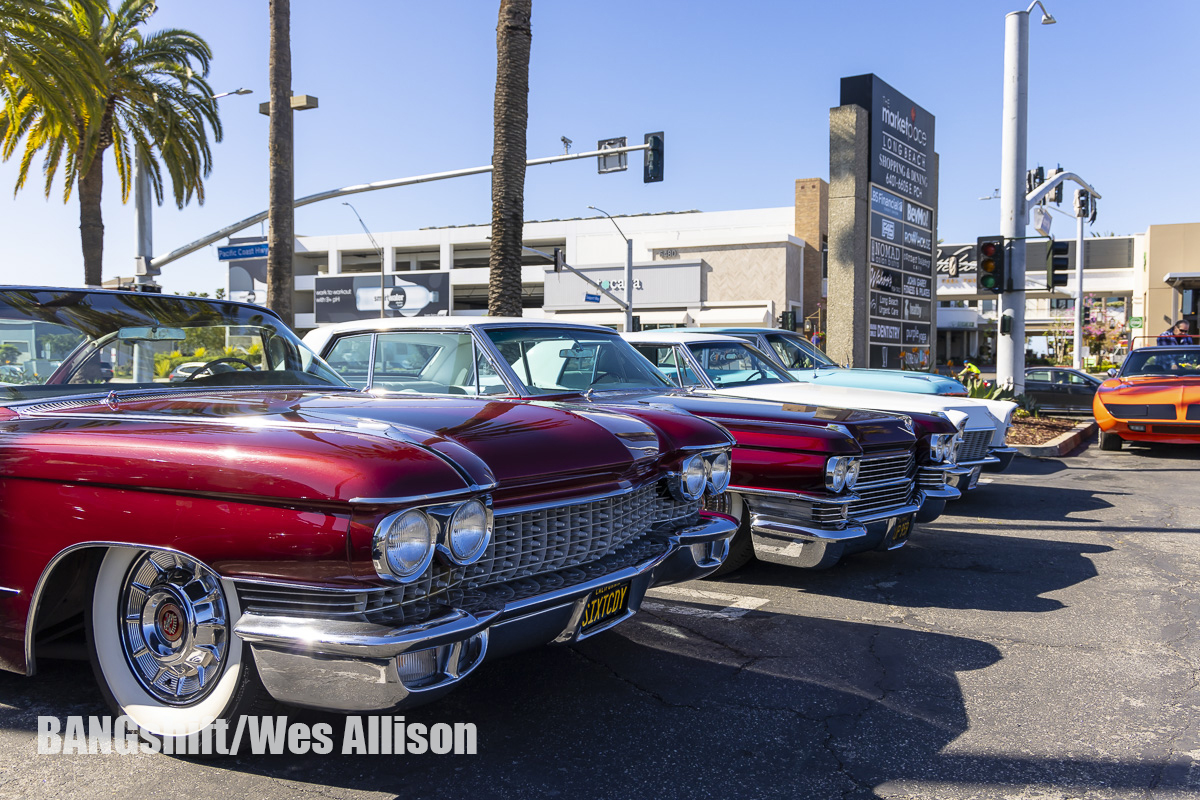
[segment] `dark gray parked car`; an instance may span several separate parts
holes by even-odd
[[[1025,381],[1025,393],[1033,398],[1044,411],[1092,414],[1093,398],[1102,380],[1079,370],[1062,367],[1035,367],[1026,369]]]

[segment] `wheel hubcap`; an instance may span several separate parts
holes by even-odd
[[[157,552],[146,554],[135,560],[125,580],[121,603],[123,618],[121,633],[123,651],[135,677],[146,690],[161,701],[174,705],[186,705],[202,700],[213,687],[225,663],[229,642],[229,623],[224,595],[217,575],[192,559],[177,554]]]

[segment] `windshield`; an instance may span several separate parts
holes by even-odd
[[[670,388],[670,384],[626,342],[614,333],[585,329],[532,327],[528,328],[497,328],[484,330],[529,394],[552,394],[568,392],[650,389],[657,391]]]
[[[688,348],[701,368],[717,389],[762,384],[769,384],[795,381],[792,377],[774,365],[762,354],[750,346],[738,343],[689,343]]]
[[[1121,377],[1146,376],[1185,377],[1200,376],[1200,348],[1170,349],[1156,347],[1136,350],[1129,354],[1124,362],[1120,373]]]
[[[798,336],[778,333],[767,333],[765,338],[786,369],[813,369],[823,367],[837,367],[836,363],[822,352],[814,345]]]
[[[175,388],[180,389],[220,386],[274,387],[323,386],[347,388],[347,384],[322,362],[276,317],[260,309],[225,302],[130,292],[0,289],[0,402],[131,389]]]
[[[377,333],[351,333],[335,339],[325,351],[328,363],[351,385],[379,392],[470,395],[511,394],[509,390],[482,351],[478,352],[470,333],[449,331],[397,331]]]

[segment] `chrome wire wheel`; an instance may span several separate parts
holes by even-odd
[[[121,640],[123,652],[134,676],[146,691],[162,702],[172,705],[189,705],[204,698],[212,689],[226,662],[230,639],[229,615],[219,578],[211,570],[183,555],[161,551],[142,554],[130,567],[121,592]]]
[[[234,585],[194,558],[172,551],[113,547],[96,563],[91,600],[84,610],[89,654],[102,693],[117,715],[127,715],[143,734],[175,739],[198,733],[221,718],[227,721],[270,705],[245,646],[233,631],[241,612]]]

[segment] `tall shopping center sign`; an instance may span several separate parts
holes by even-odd
[[[828,267],[828,351],[838,361],[855,367],[928,369],[936,357],[935,261],[937,201],[937,155],[934,149],[934,116],[873,74],[841,79],[841,106],[830,110],[829,262]]]

